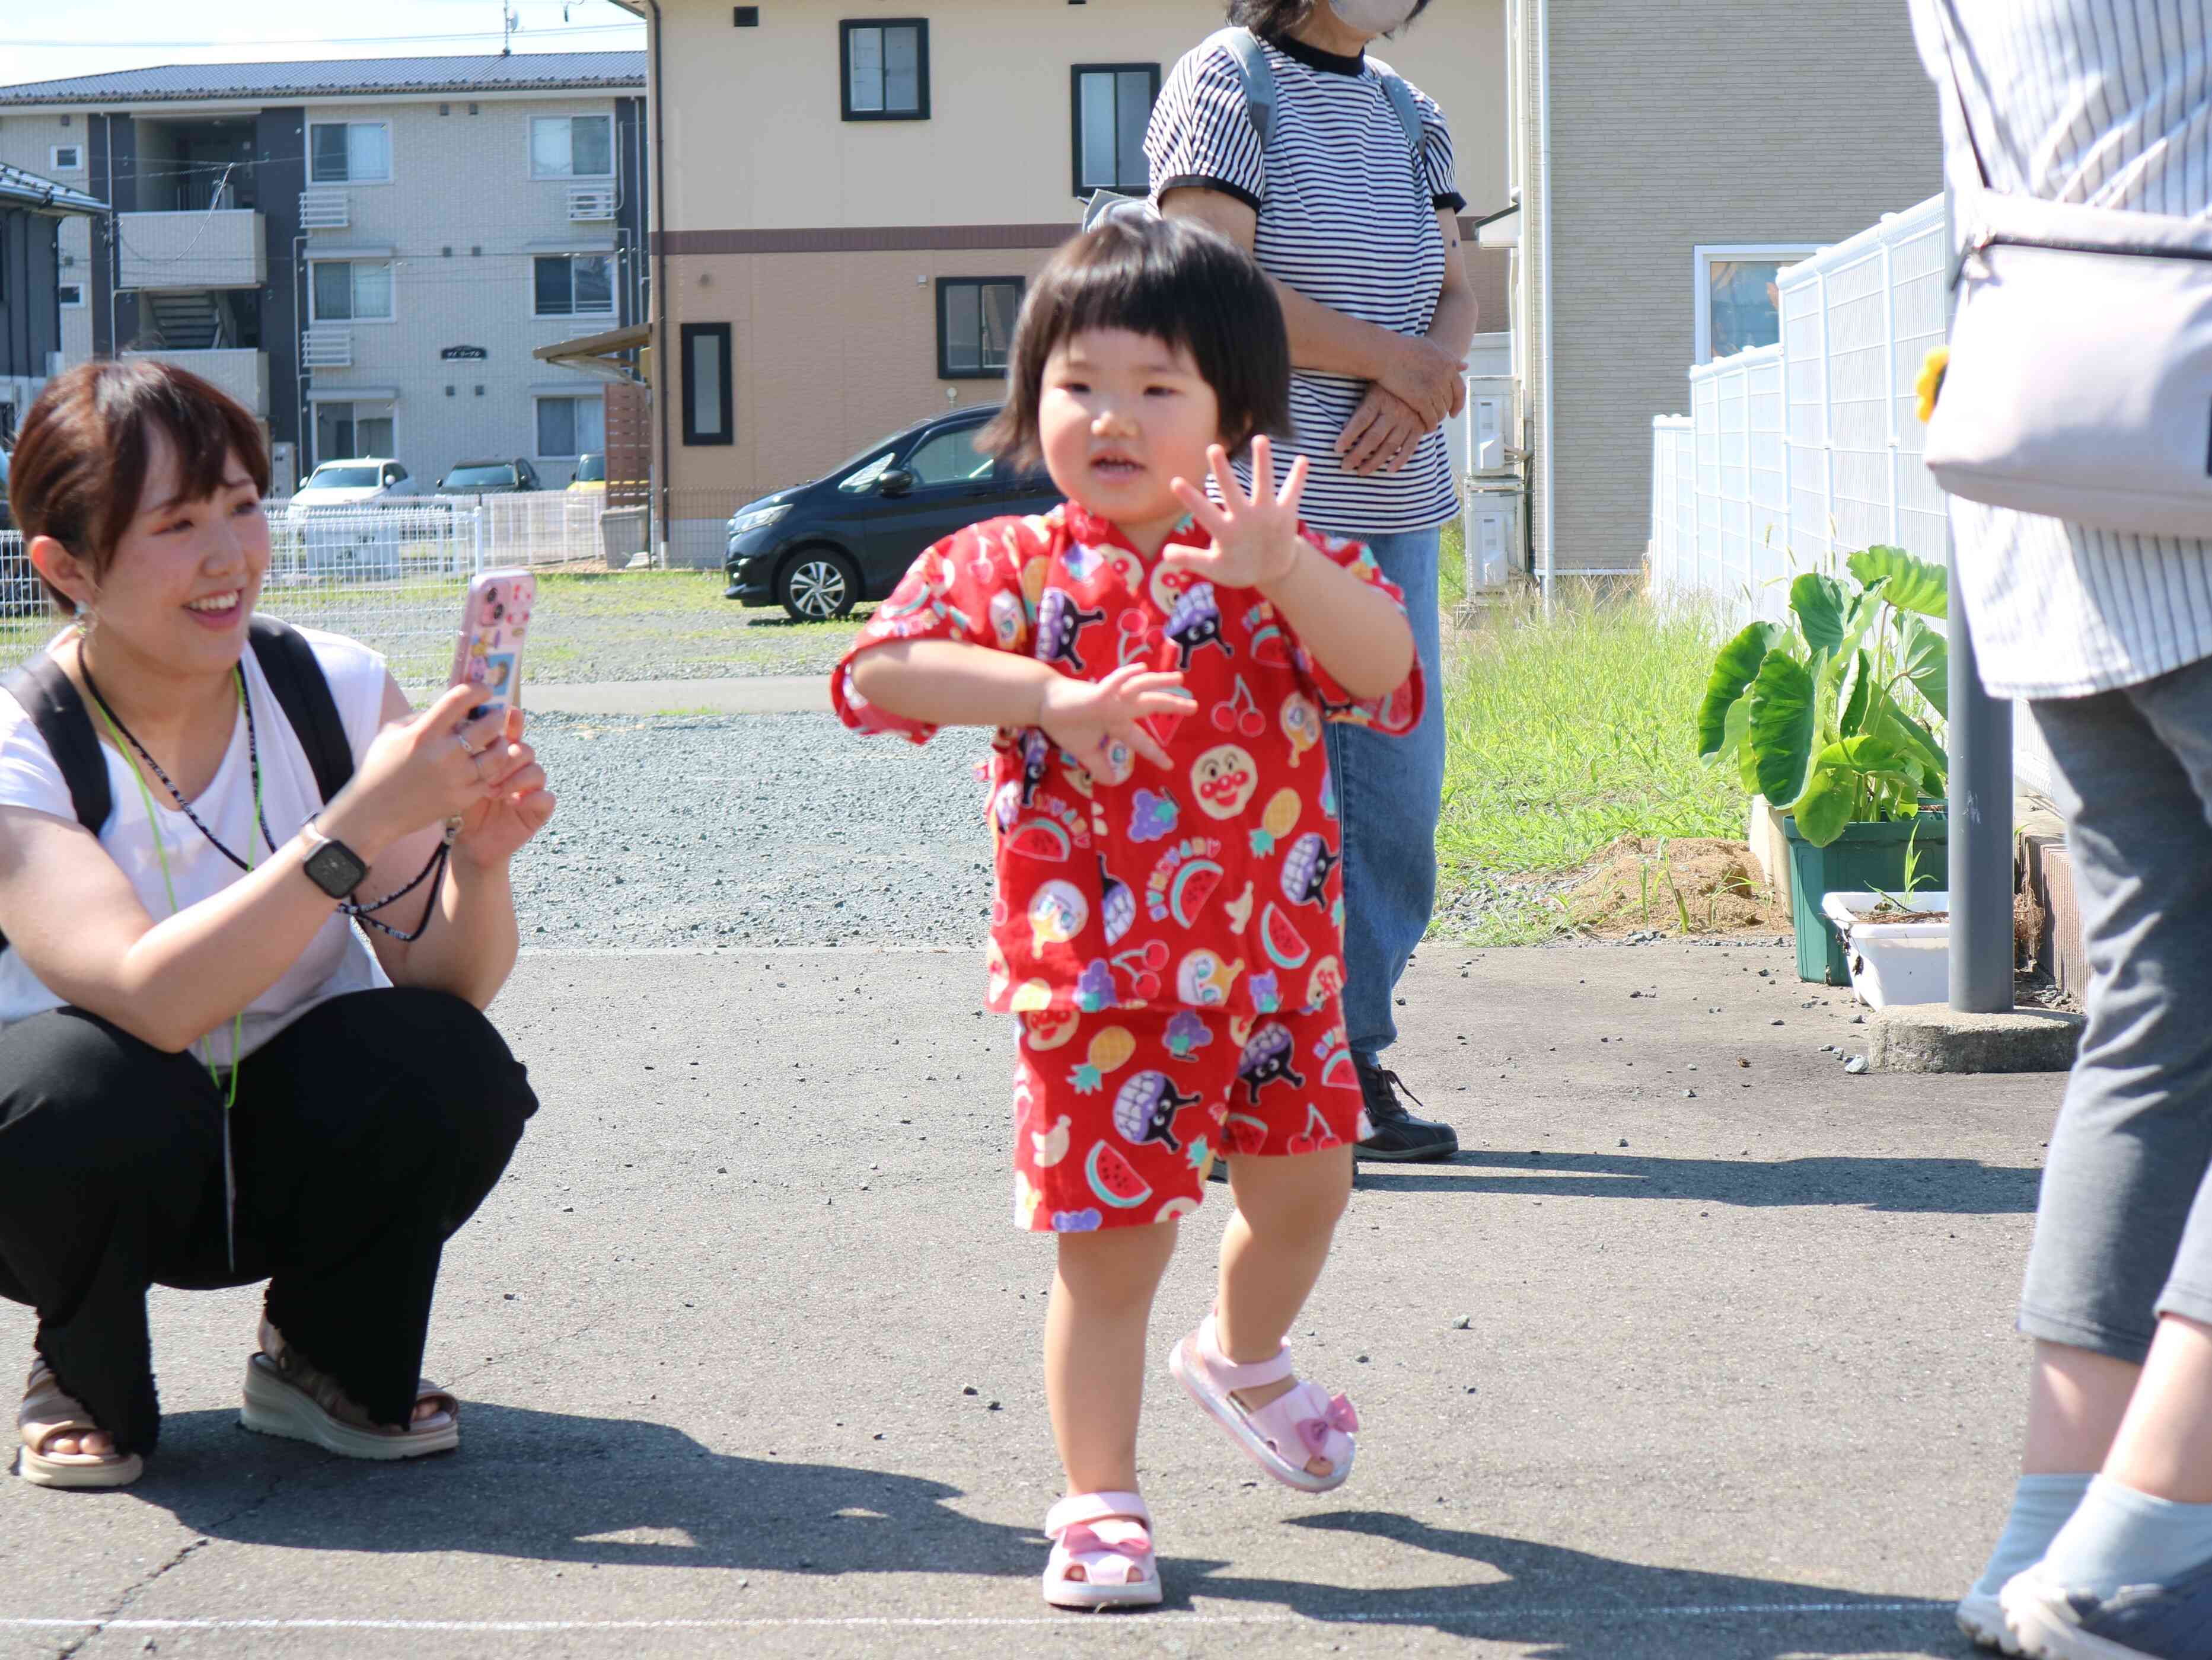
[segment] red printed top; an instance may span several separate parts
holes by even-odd
[[[1401,734],[1419,724],[1425,694],[1418,660],[1400,688],[1371,703],[1355,700],[1310,657],[1262,597],[1147,562],[1112,524],[1071,502],[1042,517],[994,519],[958,532],[923,553],[832,673],[833,704],[849,728],[927,741],[936,729],[870,706],[850,682],[856,655],[888,641],[936,638],[1031,655],[1069,676],[1096,681],[1129,662],[1182,670],[1196,712],[1149,723],[1174,763],[1164,770],[1121,748],[1086,768],[1033,728],[998,732],[989,770],[988,817],[995,842],[996,890],[988,952],[989,1006],[999,1013],[1179,1005],[1257,1014],[1320,1006],[1341,988],[1340,840],[1322,724],[1343,719]],[[1363,545],[1301,529],[1308,542],[1341,566],[1403,602]],[[1206,533],[1187,520],[1170,541],[1206,546]]]

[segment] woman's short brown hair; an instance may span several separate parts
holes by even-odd
[[[243,407],[209,381],[155,359],[85,362],[53,379],[34,401],[19,433],[10,462],[9,493],[15,519],[26,541],[50,536],[101,578],[139,506],[157,434],[165,435],[177,454],[180,499],[205,499],[220,490],[234,454],[264,496],[270,483],[270,458],[257,421]],[[58,605],[69,601],[48,583],[48,592]]]
[[[1006,406],[976,439],[986,451],[1033,466],[1042,458],[1038,414],[1045,366],[1054,349],[1077,333],[1122,329],[1187,351],[1218,398],[1221,441],[1233,453],[1241,453],[1254,436],[1289,433],[1290,354],[1281,309],[1273,290],[1251,256],[1215,232],[1188,221],[1117,213],[1060,247],[1029,288],[1015,331]]]
[[[1231,0],[1225,12],[1231,26],[1245,27],[1263,39],[1278,40],[1291,35],[1310,18],[1318,0]],[[1426,9],[1431,0],[1417,0],[1407,20],[1408,23]]]

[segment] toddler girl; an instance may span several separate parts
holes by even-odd
[[[1113,219],[1066,245],[1035,282],[1017,327],[1007,404],[982,442],[1029,465],[1041,457],[1067,503],[1046,516],[979,524],[925,551],[835,671],[835,706],[848,726],[924,741],[947,722],[996,727],[988,809],[998,878],[988,957],[989,1006],[1018,1017],[1014,1145],[1016,1222],[1057,1235],[1058,1266],[1046,1324],[1045,1383],[1068,1493],[1048,1513],[1045,1600],[1068,1608],[1158,1602],[1162,1594],[1134,1463],[1148,1314],[1182,1218],[1197,1209],[1210,1162],[1226,1153],[1234,1196],[1214,1312],[1174,1348],[1170,1367],[1201,1409],[1271,1477],[1310,1493],[1334,1488],[1350,1474],[1358,1421],[1348,1401],[1297,1378],[1282,1339],[1316,1281],[1352,1184],[1352,1143],[1367,1132],[1340,1015],[1341,855],[1321,723],[1338,718],[1409,730],[1424,705],[1413,639],[1398,597],[1360,546],[1323,539],[1298,523],[1303,457],[1279,492],[1266,437],[1287,427],[1289,353],[1279,306],[1257,266],[1226,240],[1185,223]],[[1252,485],[1238,482],[1228,457],[1249,444]],[[1218,502],[1191,482],[1212,474]]]

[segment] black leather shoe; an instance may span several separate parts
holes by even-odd
[[[1398,1099],[1401,1093],[1420,1105],[1394,1072],[1381,1068],[1376,1063],[1355,1055],[1354,1063],[1373,1135],[1356,1144],[1358,1159],[1383,1161],[1437,1161],[1453,1158],[1460,1148],[1456,1135],[1449,1125],[1413,1116]]]

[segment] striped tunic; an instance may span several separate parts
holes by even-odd
[[[1957,81],[1994,188],[2056,201],[2200,218],[2212,215],[2212,8],[2203,0],[1954,0],[1963,51]],[[2212,656],[2212,541],[2131,536],[1953,499],[1951,509],[1962,587],[1984,685],[1995,695],[2035,698],[2080,696],[2142,682]],[[1955,188],[1971,188],[1978,174],[1960,126],[1945,55],[1943,0],[1912,0],[1913,25],[1923,59],[1943,94],[1947,174]]]
[[[1437,211],[1462,209],[1451,137],[1437,106],[1416,91],[1424,133],[1418,157],[1408,143],[1370,58],[1335,57],[1292,41],[1265,47],[1277,88],[1273,129],[1264,152],[1250,120],[1237,60],[1226,45],[1200,46],[1175,65],[1156,103],[1146,143],[1153,199],[1179,187],[1200,185],[1232,196],[1256,209],[1255,256],[1268,275],[1321,305],[1406,336],[1424,335],[1434,317],[1446,263]],[[1308,522],[1341,536],[1364,536],[1426,529],[1451,518],[1457,506],[1448,445],[1441,429],[1430,433],[1401,471],[1360,477],[1342,467],[1333,447],[1369,390],[1361,379],[1301,372],[1292,379],[1292,442],[1312,463],[1301,512]]]

